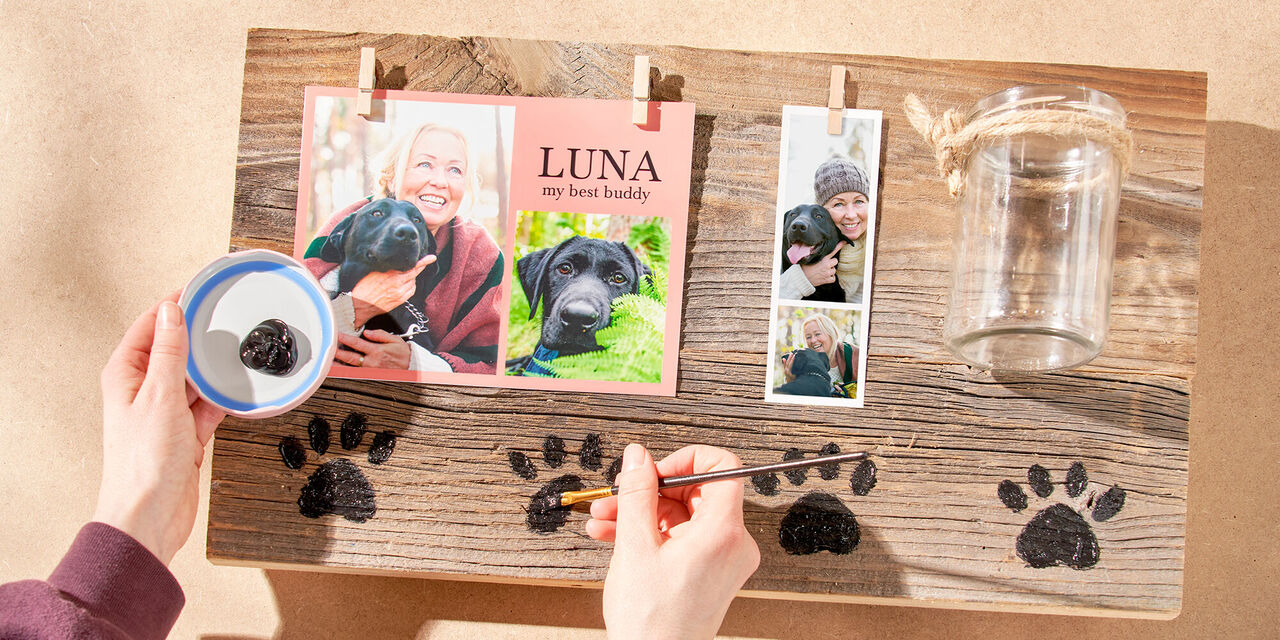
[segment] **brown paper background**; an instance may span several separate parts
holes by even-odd
[[[1192,438],[1184,613],[1172,623],[738,599],[721,631],[738,637],[1156,638],[1273,637],[1280,570],[1276,419],[1280,255],[1277,175],[1280,171],[1280,15],[1264,3],[1140,2],[1117,0],[1072,4],[998,0],[979,2],[765,2],[619,3],[392,2],[326,3],[36,1],[0,0],[0,294],[5,362],[0,376],[0,581],[46,576],[94,507],[100,464],[98,371],[131,319],[227,248],[246,29],[260,27],[670,44],[706,47],[1049,62],[1203,70],[1210,74],[1198,364],[1192,395]],[[203,558],[204,507],[191,540],[171,564],[189,599],[174,638],[359,637],[601,637],[600,592],[214,567]]]

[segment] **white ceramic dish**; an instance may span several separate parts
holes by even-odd
[[[333,313],[326,293],[305,266],[288,256],[268,250],[250,250],[226,255],[203,268],[185,288],[179,302],[184,311],[191,344],[186,376],[200,396],[233,415],[249,418],[266,418],[286,412],[309,398],[328,374],[337,347]],[[298,346],[298,363],[288,375],[279,376],[262,373],[245,366],[239,358],[239,344],[257,324],[272,318],[283,320],[292,329]]]

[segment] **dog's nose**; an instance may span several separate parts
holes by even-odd
[[[585,332],[594,326],[599,319],[599,314],[590,303],[582,302],[571,302],[561,311],[561,322],[567,330]]]
[[[792,229],[799,232],[803,232],[807,231],[808,225],[805,223],[800,221],[796,221],[791,224]]]
[[[393,232],[394,237],[400,241],[409,242],[417,241],[419,232],[410,225],[402,225]]]

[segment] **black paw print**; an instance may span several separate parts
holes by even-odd
[[[337,514],[353,522],[364,523],[376,513],[375,492],[363,472],[350,459],[340,458],[325,462],[310,475],[298,498],[299,511],[304,517],[317,518],[326,514]],[[339,442],[344,450],[353,450],[360,445],[368,428],[366,416],[351,412],[340,425]],[[314,417],[307,426],[310,448],[318,455],[325,455],[331,443],[331,430],[328,421],[321,417]],[[367,456],[371,464],[380,465],[389,459],[395,449],[396,437],[391,431],[383,431],[374,435]],[[296,438],[288,435],[281,440],[278,448],[284,464],[291,469],[301,469],[307,461],[306,451]]]
[[[839,497],[822,491],[811,491],[797,500],[782,518],[779,529],[779,541],[784,550],[793,555],[813,554],[824,550],[837,554],[848,554],[856,548],[860,540],[859,526],[854,515]],[[857,464],[850,478],[850,488],[855,495],[866,496],[876,484],[877,466],[869,459],[864,459]],[[766,496],[778,496],[781,484],[776,472],[751,477],[751,483],[756,492]],[[833,480],[840,474],[839,463],[816,467],[821,480]],[[796,486],[802,485],[808,476],[805,468],[783,472],[789,483]],[[783,453],[783,460],[787,461],[806,457],[798,448],[792,448]],[[841,452],[836,443],[829,443],[820,449],[819,455],[832,455]]]
[[[1090,525],[1079,512],[1066,504],[1059,502],[1041,510],[1033,517],[1016,539],[1016,554],[1034,568],[1043,568],[1063,564],[1077,570],[1087,569],[1097,564],[1100,556],[1099,545]],[[1125,491],[1115,485],[1099,496],[1091,492],[1081,509],[1091,510],[1091,518],[1097,522],[1107,521],[1119,513],[1125,503]],[[1028,497],[1017,484],[1005,479],[998,486],[997,493],[1002,502],[1014,512],[1020,512],[1028,506]],[[1048,470],[1036,463],[1028,469],[1028,483],[1034,493],[1041,498],[1047,498],[1055,491]],[[1088,486],[1087,473],[1082,463],[1074,462],[1068,470],[1064,487],[1069,498],[1079,498]]]
[[[531,498],[527,511],[526,524],[531,531],[541,534],[551,534],[566,524],[571,507],[547,507],[554,500],[548,500],[562,492],[586,489],[581,476],[566,473],[546,483]],[[590,471],[601,471],[604,456],[602,438],[597,434],[587,434],[579,448],[578,461],[580,467]],[[554,469],[563,465],[568,454],[564,440],[554,435],[547,435],[542,446],[542,455],[545,465]],[[538,470],[528,455],[522,452],[513,450],[508,452],[508,460],[513,471],[524,480],[535,480],[538,476]],[[609,485],[613,484],[621,468],[621,457],[616,457],[604,472],[604,479]]]

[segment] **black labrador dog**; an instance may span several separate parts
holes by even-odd
[[[330,232],[320,253],[320,259],[339,264],[337,294],[349,292],[369,273],[410,270],[422,259],[437,252],[436,242],[415,204],[386,197],[369,203],[344,219]],[[425,317],[407,304],[371,319],[364,327],[378,329],[411,338],[425,332]],[[418,277],[419,284],[433,276],[437,265],[431,263]],[[415,291],[414,298],[425,299],[427,291]],[[431,348],[422,338],[414,338],[417,342]]]
[[[782,272],[794,264],[809,265],[817,262],[834,251],[839,241],[846,240],[826,209],[818,205],[800,205],[785,213],[783,226]],[[844,291],[838,281],[815,287],[817,291],[802,299],[813,301],[845,302]]]
[[[794,376],[793,380],[774,388],[774,393],[783,394],[828,397],[833,396],[833,387],[829,374],[830,364],[826,354],[810,349],[800,349],[793,352],[791,371]]]
[[[561,355],[569,355],[597,350],[596,332],[610,324],[612,300],[622,295],[638,293],[640,278],[649,274],[649,270],[627,244],[580,236],[573,236],[553,247],[538,250],[524,256],[516,263],[519,281],[530,304],[530,318],[534,317],[541,302],[543,310],[540,345]],[[507,365],[519,364],[517,358]]]
[[[403,271],[410,269],[421,259],[436,252],[436,243],[416,206],[409,202],[384,197],[369,203],[344,219],[330,232],[320,254],[320,259],[339,264],[338,293],[350,292],[361,279],[372,272]]]

